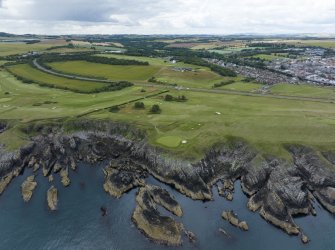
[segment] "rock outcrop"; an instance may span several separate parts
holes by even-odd
[[[157,205],[163,206],[164,208],[178,216],[181,216],[182,212],[180,207],[173,197],[165,190],[155,186],[146,185],[146,186],[140,188],[136,197],[136,202],[137,204],[134,212],[132,216],[132,219],[139,230],[143,232],[147,237],[154,241],[158,243],[167,245],[172,246],[177,246],[182,244],[182,240],[181,238],[183,231],[183,225],[177,222],[171,217],[161,215],[157,208]]]
[[[65,167],[60,170],[61,181],[63,185],[64,186],[66,187],[70,185],[70,180],[68,176],[69,174],[68,167]]]
[[[37,187],[37,182],[35,180],[35,176],[33,175],[28,177],[27,178],[24,182],[23,182],[21,186],[22,192],[22,196],[24,201],[26,202],[30,201],[31,198],[33,194],[34,189]]]
[[[226,220],[231,224],[236,227],[240,228],[241,230],[248,231],[249,228],[247,223],[244,221],[239,221],[239,220],[236,214],[232,211],[224,211],[222,214],[222,218]]]
[[[47,200],[48,206],[51,211],[53,211],[57,210],[58,198],[58,193],[57,189],[53,186],[52,186],[48,189],[47,194]]]
[[[140,165],[139,165],[134,162],[117,162],[115,159],[107,168],[103,169],[105,176],[105,182],[103,185],[105,191],[114,197],[119,198],[125,193],[136,187],[145,185],[145,179],[148,175],[147,171]]]
[[[172,186],[181,193],[193,199],[202,200],[209,200],[213,199],[212,188],[219,181],[223,182],[222,194],[229,200],[232,200],[234,181],[240,178],[243,191],[250,197],[248,204],[249,209],[259,212],[263,218],[282,229],[289,234],[298,234],[302,231],[294,221],[294,216],[299,214],[306,215],[315,213],[311,200],[315,197],[330,213],[335,213],[335,153],[329,151],[323,152],[299,145],[286,145],[287,150],[292,156],[293,161],[284,160],[262,155],[243,141],[238,139],[232,139],[224,144],[215,146],[207,152],[203,159],[194,163],[184,160],[167,157],[162,150],[148,145],[143,134],[127,125],[108,122],[78,121],[70,126],[78,130],[72,134],[64,134],[60,128],[54,127],[37,128],[40,135],[33,137],[28,145],[15,152],[7,152],[0,145],[0,195],[14,177],[18,175],[25,167],[29,167],[36,171],[42,171],[44,176],[48,177],[52,175],[61,174],[64,185],[69,184],[68,175],[68,167],[75,171],[78,161],[93,164],[104,161],[111,161],[110,166],[106,168],[104,189],[113,196],[118,197],[133,188],[140,186],[141,194],[138,198],[149,197],[150,203],[154,206],[143,207],[137,206],[138,217],[145,221],[150,220],[143,213],[154,214],[159,221],[160,216],[155,207],[158,203],[164,206],[164,200],[156,200],[159,196],[151,196],[155,191],[146,186],[144,180],[149,174],[162,182]],[[170,219],[164,219],[164,223],[173,224],[175,236],[179,233],[177,224],[172,223]],[[127,133],[127,137],[121,135]],[[152,212],[143,212],[148,210]],[[178,214],[177,210],[173,212]]]

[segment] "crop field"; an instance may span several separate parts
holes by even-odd
[[[45,73],[27,64],[21,64],[17,65],[8,67],[10,71],[19,76],[26,79],[39,83],[60,88],[66,88],[72,90],[87,92],[95,90],[106,86],[106,83],[97,82],[83,81],[65,78]]]
[[[42,51],[52,46],[53,45],[43,43],[43,44],[38,43],[34,44],[16,43],[10,43],[0,42],[0,56],[4,56],[20,54],[25,53],[31,51]]]
[[[103,77],[112,80],[146,81],[155,74],[157,73],[160,68],[154,66],[124,65],[110,65],[94,63],[82,61],[70,61],[66,62],[56,62],[48,64],[54,69],[65,73],[82,75],[94,77]]]
[[[271,39],[267,40],[255,41],[253,42],[260,43],[258,42],[277,43],[283,43],[291,45],[300,46],[312,46],[326,48],[335,48],[335,39],[280,39],[272,40],[274,39]]]

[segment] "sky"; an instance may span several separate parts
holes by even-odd
[[[0,32],[5,32],[17,34],[135,34],[236,34],[246,33],[273,34],[295,34],[302,33],[335,34],[335,0],[0,0]]]

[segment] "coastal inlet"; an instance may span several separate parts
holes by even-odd
[[[334,205],[334,152],[317,152],[310,148],[299,145],[286,145],[294,160],[294,163],[261,155],[249,147],[245,142],[237,140],[209,151],[200,162],[194,163],[168,158],[142,140],[133,141],[116,134],[106,128],[106,133],[89,131],[66,135],[55,133],[34,137],[31,143],[17,152],[1,151],[1,167],[3,175],[0,181],[0,203],[3,213],[0,217],[0,221],[10,229],[4,233],[9,248],[18,248],[20,243],[10,238],[13,228],[8,225],[10,221],[28,236],[24,240],[36,245],[36,237],[25,231],[28,227],[34,233],[33,221],[20,227],[18,219],[25,221],[32,219],[37,210],[45,222],[52,221],[56,231],[47,223],[43,228],[53,231],[55,238],[51,240],[49,249],[68,247],[69,242],[61,237],[70,238],[73,243],[82,240],[81,235],[98,227],[95,234],[100,231],[101,237],[110,237],[97,245],[105,249],[118,245],[117,249],[126,249],[128,233],[120,237],[121,228],[127,225],[141,247],[158,249],[152,242],[173,247],[212,249],[228,246],[232,249],[247,243],[251,236],[261,240],[254,245],[256,250],[260,243],[271,246],[270,238],[275,235],[292,249],[329,244],[330,240],[318,242],[314,239],[327,236],[327,228],[335,227],[332,216]],[[280,228],[289,235],[299,235],[303,243],[308,243],[311,236],[312,241],[306,246],[269,225],[266,221]],[[325,231],[324,235],[317,234],[309,224],[319,220]],[[82,229],[72,227],[85,221]],[[326,226],[322,224],[324,217],[329,221]],[[94,244],[95,240],[88,242],[84,240],[83,244]],[[299,214],[318,216],[295,217]],[[257,211],[265,220],[260,219],[260,215],[251,211]],[[16,199],[19,192],[21,203]],[[36,208],[38,203],[43,210]],[[134,226],[139,231],[133,232]],[[109,242],[110,246],[102,245]],[[321,209],[321,204],[327,211]],[[150,241],[145,241],[146,236]]]

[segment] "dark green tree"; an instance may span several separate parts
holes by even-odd
[[[145,107],[144,103],[142,102],[135,102],[134,107],[136,109],[144,109]]]
[[[154,114],[158,114],[161,113],[161,109],[160,109],[159,105],[155,104],[151,107],[150,112]]]

